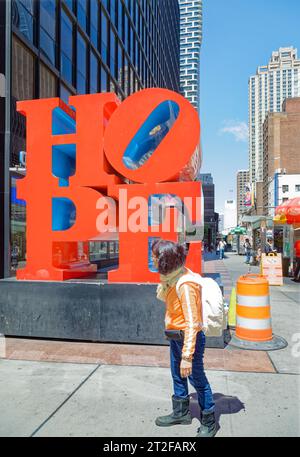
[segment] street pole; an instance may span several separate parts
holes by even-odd
[[[0,278],[2,278],[10,276],[10,177],[9,173],[10,155],[11,107],[11,52],[12,30],[11,22],[12,18],[11,12],[12,2],[8,0],[4,1],[0,1],[0,75],[1,79],[0,102]]]
[[[290,248],[290,263],[289,267],[290,267],[292,274],[294,271],[294,229],[293,225],[291,225],[290,230],[289,236]]]
[[[266,235],[267,225],[265,220],[261,220],[260,228],[261,230],[261,247],[262,253],[265,252],[266,242]]]

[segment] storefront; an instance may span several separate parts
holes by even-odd
[[[11,275],[14,275],[17,267],[23,267],[26,261],[26,202],[23,200],[17,199],[16,194],[16,180],[20,179],[24,176],[22,172],[12,171],[11,174],[11,187],[10,192],[11,198],[10,213],[11,227],[11,234],[10,238],[11,242],[10,248],[11,264]]]
[[[294,247],[296,241],[300,240],[300,198],[295,198],[286,201],[276,209],[276,214],[273,220],[277,231],[281,229],[282,235],[282,243],[283,263],[284,275],[289,276],[293,274],[295,263],[295,254]]]
[[[253,251],[256,252],[260,249],[264,250],[264,248],[267,238],[274,239],[274,226],[272,217],[264,216],[242,216],[242,225],[246,226],[247,232],[248,237],[252,246]]]

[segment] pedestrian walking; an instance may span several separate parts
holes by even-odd
[[[219,258],[220,260],[224,259],[225,243],[223,240],[220,240],[218,244]]]
[[[170,426],[178,424],[187,425],[193,423],[189,409],[188,379],[197,392],[199,405],[201,409],[200,426],[197,437],[212,437],[216,434],[217,428],[214,411],[215,406],[210,385],[204,371],[203,359],[205,346],[205,335],[202,329],[202,309],[201,286],[193,282],[188,282],[181,285],[177,296],[176,284],[188,271],[185,267],[186,251],[184,246],[170,241],[158,240],[152,246],[152,253],[153,261],[160,274],[161,282],[157,289],[157,298],[166,303],[165,332],[170,342],[170,362],[174,393],[172,397],[173,412],[169,415],[157,417],[155,422],[157,426]]]
[[[251,252],[252,248],[251,244],[248,238],[247,237],[244,243],[244,250],[246,258],[245,263],[248,264],[250,263],[251,256]]]
[[[296,282],[300,282],[300,240],[298,240],[294,243],[294,247],[296,256],[296,267],[294,272],[294,276],[292,280]]]

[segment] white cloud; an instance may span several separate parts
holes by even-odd
[[[248,126],[246,122],[236,121],[226,121],[224,122],[225,126],[220,131],[220,133],[228,133],[234,135],[236,141],[248,142]]]

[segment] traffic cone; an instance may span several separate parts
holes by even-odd
[[[228,323],[229,327],[235,327],[236,325],[236,290],[233,286],[230,298],[229,310],[228,315]]]

